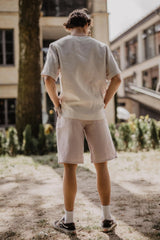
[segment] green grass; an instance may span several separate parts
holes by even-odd
[[[44,165],[48,165],[52,167],[53,168],[58,168],[62,167],[62,165],[58,163],[58,161],[57,154],[49,154],[51,155],[36,156],[32,156],[32,158],[36,164],[37,163]]]
[[[3,156],[0,156],[0,167],[1,165],[0,171],[0,175],[8,175],[13,168],[20,167],[25,165],[29,166],[33,166],[36,170],[40,165],[47,165],[53,168],[58,168],[62,167],[62,164],[59,164],[56,152],[51,154],[40,156],[35,156],[31,155],[31,156],[18,155],[15,157],[11,157],[7,155]]]

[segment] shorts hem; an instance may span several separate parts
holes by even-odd
[[[85,162],[57,162],[60,164],[65,164],[63,163],[70,164],[81,164]]]
[[[118,158],[117,154],[116,156],[109,158],[106,159],[101,161],[95,162],[97,161],[91,161],[91,163],[102,163],[108,161],[114,160],[114,159]]]

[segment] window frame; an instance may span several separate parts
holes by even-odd
[[[0,28],[0,31],[2,31],[2,44],[1,42],[2,46],[2,63],[0,63],[0,67],[4,67],[8,66],[6,67],[11,66],[15,66],[15,48],[14,44],[15,46],[14,35],[14,29],[12,28],[4,29]],[[7,64],[7,57],[6,42],[6,31],[7,31],[10,30],[12,31],[12,35],[13,41],[12,40],[13,48],[13,63]]]
[[[53,0],[44,0],[42,6],[41,11],[42,11],[44,15],[42,16],[46,17],[50,16],[51,17],[67,17],[71,11],[72,12],[74,9],[81,8],[87,8],[89,10],[89,14],[91,13],[92,9],[92,4],[91,0],[83,0],[83,3],[85,4],[77,4],[77,6],[76,8],[75,0],[73,0],[70,2],[66,0],[56,0],[54,3]],[[55,7],[53,10],[53,5],[55,5]],[[61,7],[64,6],[64,9]]]
[[[137,64],[138,62],[138,36],[136,35],[134,36],[130,39],[125,42],[125,60],[127,64],[126,67],[127,68],[131,67]],[[131,46],[135,48],[135,52],[134,54],[132,53],[131,55]],[[132,57],[135,53],[135,57],[132,61]]]
[[[15,126],[15,123],[9,123],[9,114],[10,112],[8,108],[9,104],[9,100],[12,100],[10,99],[14,100],[15,106],[15,114],[14,112],[15,116],[15,122],[16,120],[16,100],[17,102],[16,98],[1,98],[1,100],[4,100],[4,124],[0,124],[0,128],[4,127],[7,128],[5,127]]]
[[[156,33],[157,35],[160,31],[158,28],[160,25],[160,21],[157,21],[157,22],[151,25],[143,30],[143,34],[144,48],[145,60],[147,60],[155,57],[159,55],[160,51],[160,45],[159,43],[157,48],[157,44]],[[153,35],[154,49],[154,55],[150,54],[150,52],[148,52],[148,45],[150,45],[149,42],[150,38],[149,40],[150,35]],[[149,34],[149,30],[152,30],[153,31],[152,34]]]

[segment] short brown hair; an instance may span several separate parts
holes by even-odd
[[[84,27],[88,22],[88,26],[90,26],[91,22],[91,20],[87,13],[89,11],[85,8],[81,9],[76,9],[70,13],[68,18],[67,22],[62,25],[64,25],[66,29],[68,29],[76,27]]]

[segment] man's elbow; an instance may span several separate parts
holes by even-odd
[[[119,83],[117,84],[121,84],[122,80],[122,78],[120,74],[118,74],[114,76],[111,80],[114,80],[112,81]]]
[[[51,82],[52,81],[56,82],[55,81],[52,77],[51,77],[47,75],[44,75],[43,78],[45,86],[46,84]]]

